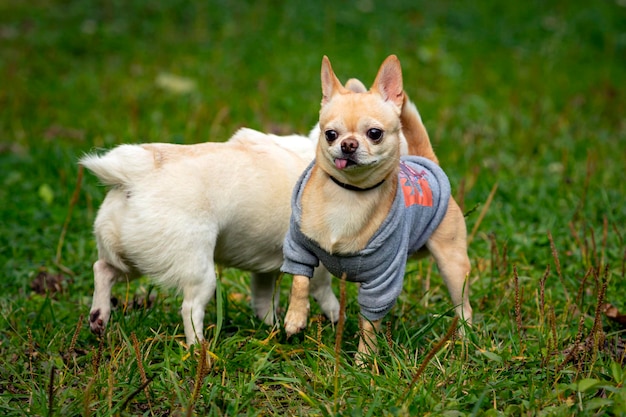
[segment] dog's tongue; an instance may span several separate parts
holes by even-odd
[[[341,170],[345,168],[347,164],[348,160],[346,159],[338,158],[334,161],[337,169]]]

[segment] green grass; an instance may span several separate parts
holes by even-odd
[[[192,409],[198,415],[446,415],[585,415],[626,415],[625,330],[597,309],[605,301],[626,313],[626,184],[626,7],[623,1],[437,2],[398,1],[387,7],[383,1],[282,3],[266,1],[231,2],[43,1],[0,2],[0,408],[2,415],[185,415]],[[113,288],[119,303],[103,341],[90,334],[86,322],[92,290],[91,265],[97,256],[91,227],[104,191],[93,176],[85,175],[75,205],[71,201],[78,179],[77,159],[85,152],[128,142],[190,143],[225,140],[241,125],[279,133],[305,132],[315,123],[320,101],[319,69],[322,55],[328,55],[340,80],[355,76],[370,84],[383,58],[394,52],[402,60],[406,90],[418,105],[440,159],[466,212],[469,231],[478,226],[470,247],[472,296],[476,324],[463,339],[456,338],[434,351],[452,322],[450,301],[435,267],[427,260],[409,263],[403,296],[386,320],[374,372],[354,366],[358,327],[355,287],[348,285],[347,321],[338,357],[335,353],[336,329],[312,305],[312,321],[303,336],[290,340],[255,320],[249,306],[247,273],[232,269],[223,270],[219,297],[207,307],[206,349],[184,350],[178,296],[153,287],[147,278]],[[180,94],[157,84],[162,73],[193,80],[191,91]],[[56,288],[38,292],[31,286],[39,277],[58,278]],[[289,276],[282,281],[283,309],[287,300]],[[489,193],[498,184],[492,203],[487,205]]]

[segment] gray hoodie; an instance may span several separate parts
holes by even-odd
[[[318,266],[320,261],[334,275],[339,277],[346,273],[347,280],[361,283],[358,300],[363,316],[371,321],[380,319],[394,306],[402,288],[406,264],[408,256],[423,247],[428,239],[440,223],[446,213],[450,194],[450,185],[447,176],[437,164],[423,157],[409,156],[401,158],[397,194],[387,217],[363,250],[351,255],[333,255],[320,248],[317,243],[303,234],[300,227],[301,215],[301,195],[310,176],[313,164],[304,172],[295,187],[292,199],[292,213],[289,230],[283,246],[284,260],[281,270],[287,273],[312,277],[314,267]]]

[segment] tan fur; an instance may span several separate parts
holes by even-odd
[[[396,192],[397,186],[395,182],[391,181],[370,192],[355,196],[350,195],[328,180],[328,175],[318,167],[314,167],[309,183],[320,186],[305,188],[302,199],[302,232],[317,242],[320,246],[330,253],[345,254],[355,253],[363,249],[384,220],[393,202]],[[347,205],[355,210],[346,210]]]
[[[400,118],[402,126],[402,130],[408,145],[408,154],[422,156],[427,158],[438,164],[439,162],[433,150],[428,134],[414,105],[405,93],[403,106]]]
[[[325,57],[322,70],[324,104],[320,113],[320,134],[316,154],[317,164],[303,192],[302,203],[302,231],[330,253],[345,254],[353,253],[362,249],[382,223],[393,202],[397,187],[397,177],[400,155],[401,132],[399,103],[403,100],[402,83],[390,83],[389,78],[393,76],[393,66],[383,64],[370,92],[356,93],[343,87],[332,71],[329,60]],[[359,144],[358,157],[363,166],[355,169],[339,171],[335,169],[334,160],[341,152],[337,145],[346,139],[356,139]],[[339,181],[363,188],[370,187],[385,179],[381,186],[369,192],[356,194],[339,188],[328,179],[331,173]],[[368,129],[373,127],[385,130],[385,136],[380,144],[372,144],[365,136]],[[324,136],[324,132],[329,129],[337,130],[339,136],[330,147]],[[386,63],[394,61],[392,57]]]
[[[322,61],[322,107],[320,112],[319,135],[315,166],[302,194],[302,232],[330,253],[349,254],[363,249],[389,212],[396,191],[398,166],[401,153],[419,155],[438,163],[437,159],[418,111],[403,90],[400,64],[396,56],[390,56],[381,66],[371,90],[365,92],[358,81],[350,80],[344,88],[334,74],[327,58]],[[426,248],[434,257],[452,298],[457,315],[469,324],[472,318],[467,279],[471,266],[467,253],[467,233],[463,215],[457,203],[451,198],[444,219],[427,242]],[[306,327],[308,304],[306,277],[295,275],[292,288],[292,296],[285,320],[285,328],[288,337]],[[357,363],[362,363],[367,354],[376,354],[376,332],[380,329],[381,320],[370,322],[363,320],[357,358]],[[335,163],[337,158],[344,158],[338,146],[342,141],[359,142],[353,157],[360,162],[351,168],[342,168]],[[378,188],[364,192],[355,192],[340,187],[331,180],[331,176],[344,183],[365,189],[385,180]],[[374,143],[365,136],[371,127],[382,129],[385,133],[381,143]],[[337,131],[337,138],[330,143],[324,138],[327,130]]]
[[[366,363],[368,355],[374,355],[377,351],[377,343],[376,334],[380,329],[383,320],[368,321],[361,317],[360,318],[359,325],[361,333],[359,341],[357,353],[355,361],[357,365],[362,366]]]

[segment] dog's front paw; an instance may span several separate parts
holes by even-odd
[[[98,336],[103,336],[105,328],[109,318],[110,313],[103,311],[100,309],[93,309],[90,313],[89,318],[89,322],[91,331]]]
[[[308,320],[308,308],[304,310],[290,307],[286,315],[284,323],[285,331],[288,338],[306,328]]]

